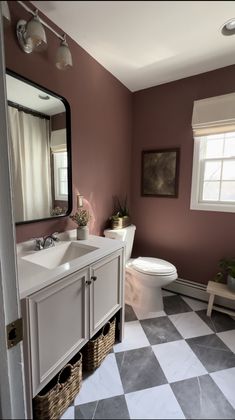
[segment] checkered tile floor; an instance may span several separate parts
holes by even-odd
[[[69,407],[61,419],[220,419],[235,419],[235,320],[224,314],[213,311],[211,319],[206,316],[206,304],[198,301],[164,292],[164,311],[156,313],[143,314],[129,306],[126,307],[125,340],[121,343],[116,344],[101,366],[95,372],[84,379],[81,390],[74,402],[73,406]]]

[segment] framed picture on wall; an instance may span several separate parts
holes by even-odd
[[[179,148],[171,148],[167,149],[152,150],[142,151],[142,163],[141,186],[141,195],[144,196],[169,197],[174,198],[178,197],[179,166],[180,150]]]

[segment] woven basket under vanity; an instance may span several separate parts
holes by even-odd
[[[71,404],[78,393],[81,387],[82,377],[82,354],[78,353],[60,372],[56,380],[50,382],[33,400],[33,418],[36,420],[43,419],[59,419],[64,412]]]
[[[99,367],[102,362],[110,351],[111,351],[113,346],[115,342],[115,335],[116,319],[114,318],[113,322],[109,322],[102,328],[102,332],[95,338],[89,341],[85,347],[83,353],[83,358],[84,364],[83,362],[84,369],[88,371],[92,371]]]

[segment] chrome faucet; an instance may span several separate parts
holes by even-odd
[[[48,235],[44,237],[38,238],[36,238],[35,243],[36,241],[35,250],[42,250],[51,247],[55,246],[55,242],[57,241],[58,243],[59,239],[57,236],[58,232],[55,232],[54,234]]]

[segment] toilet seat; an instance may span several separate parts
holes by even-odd
[[[127,266],[129,268],[131,268],[141,273],[146,275],[159,276],[167,276],[178,273],[175,267],[175,266],[167,261],[161,259],[148,257],[137,257],[139,258],[129,260]]]

